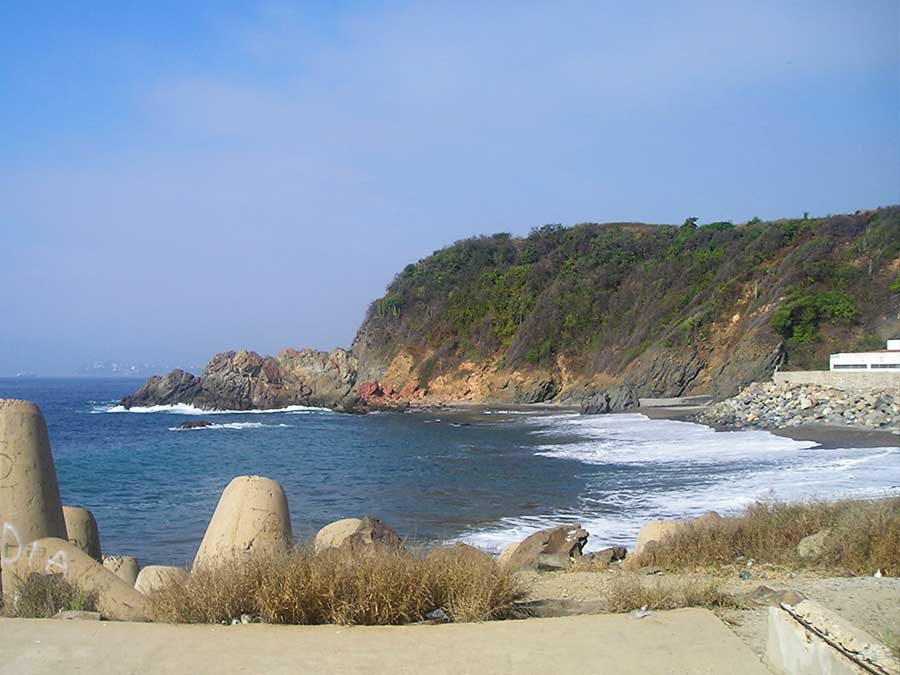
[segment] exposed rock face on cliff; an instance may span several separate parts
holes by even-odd
[[[358,400],[353,390],[356,379],[356,359],[345,349],[336,349],[328,353],[309,349],[299,350],[288,349],[279,353],[277,357],[263,356],[251,351],[224,352],[213,357],[199,378],[177,369],[165,377],[151,377],[141,389],[121,401],[125,407],[164,405],[181,403],[208,410],[276,409],[294,405],[319,406],[337,409],[352,409]]]

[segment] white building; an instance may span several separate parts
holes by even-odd
[[[851,370],[855,371],[864,370],[875,372],[883,372],[900,371],[900,339],[887,340],[886,349],[882,350],[865,352],[831,354],[830,359],[830,371]]]

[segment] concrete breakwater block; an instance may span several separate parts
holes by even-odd
[[[131,556],[105,555],[102,558],[102,565],[124,581],[130,586],[134,587],[137,580],[140,569],[140,564],[138,558]]]
[[[182,583],[186,582],[189,577],[189,573],[185,570],[181,568],[169,566],[150,565],[140,570],[134,586],[137,591],[146,595],[162,589],[173,584]]]
[[[68,538],[50,444],[44,417],[38,407],[33,403],[10,399],[0,399],[0,566],[2,570],[2,587],[7,594],[14,590],[15,581],[7,572],[8,565],[16,563],[21,558],[24,547],[34,540],[49,537]]]
[[[104,618],[129,621],[144,621],[152,617],[148,599],[78,547],[65,540],[57,538],[42,538],[25,546],[20,557],[6,569],[22,583],[32,574],[60,574],[70,583],[86,593],[97,593],[97,607]]]
[[[289,551],[292,545],[292,531],[287,500],[281,485],[272,479],[258,476],[241,476],[232,480],[223,492],[195,557],[193,566],[214,565],[246,556],[257,554],[277,554]]]
[[[102,562],[99,530],[95,518],[89,510],[77,507],[63,506],[63,511],[68,541],[82,550],[99,562]]]

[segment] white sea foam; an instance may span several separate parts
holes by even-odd
[[[231,430],[256,429],[265,428],[290,428],[294,425],[284,424],[266,424],[259,422],[237,422],[235,423],[212,424],[207,426],[186,428],[178,427],[170,427],[169,431],[193,431],[226,429]]]
[[[466,533],[458,539],[495,551],[538,530],[556,525],[580,522],[592,534],[588,548],[595,549],[612,544],[632,546],[642,524],[653,518],[691,518],[710,510],[729,515],[760,499],[798,500],[811,498],[870,497],[900,494],[900,447],[824,449],[812,442],[791,440],[763,431],[716,432],[702,425],[668,420],[651,420],[642,415],[627,414],[604,416],[569,415],[533,417],[526,420],[535,435],[546,436],[549,442],[537,448],[536,455],[554,459],[578,461],[585,465],[585,488],[577,508],[540,515],[512,516]]]
[[[187,415],[245,414],[260,414],[283,413],[290,414],[331,413],[331,409],[320,407],[294,405],[276,409],[230,410],[205,410],[186,404],[159,405],[142,407],[138,406],[127,408],[119,404],[93,407],[91,413],[124,413],[147,414],[161,413]]]

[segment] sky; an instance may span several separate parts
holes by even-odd
[[[24,371],[63,376],[94,360],[154,361],[179,366],[203,365],[218,350],[248,348],[272,355],[284,347],[348,347],[366,309],[403,266],[463,237],[503,231],[520,234],[547,223],[634,221],[677,223],[692,215],[704,222],[838,213],[900,202],[900,21],[897,0],[705,2],[280,2],[96,1],[88,3],[5,2],[0,12],[0,376]]]

